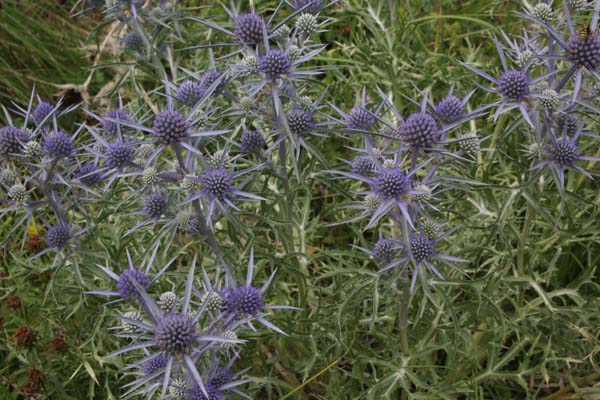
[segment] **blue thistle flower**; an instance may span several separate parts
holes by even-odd
[[[235,26],[234,31],[235,37],[243,44],[251,46],[261,42],[263,38],[263,31],[265,28],[265,23],[262,17],[259,16],[252,12],[234,18],[234,22]]]
[[[119,108],[120,109],[114,109],[108,112],[102,122],[104,131],[109,134],[113,136],[118,136],[120,132],[122,134],[128,132],[129,128],[125,125],[123,123],[127,124],[132,122],[130,115],[124,110]]]
[[[297,11],[303,9],[303,11],[314,15],[318,14],[325,6],[325,0],[295,0],[291,5],[292,8]]]
[[[288,112],[286,116],[289,128],[292,134],[301,135],[307,132],[312,128],[313,124],[313,113],[310,111],[298,108],[295,108]]]
[[[139,53],[143,52],[144,45],[144,41],[142,36],[137,32],[132,30],[127,33],[123,40],[125,49],[135,51]]]
[[[250,154],[257,153],[266,148],[267,144],[264,138],[259,131],[255,130],[247,130],[247,129],[243,131],[240,140],[240,149],[243,153]]]
[[[24,143],[28,142],[28,136],[26,131],[22,129],[11,126],[7,126],[0,128],[0,155],[3,156],[18,155],[22,153]]]
[[[396,241],[382,237],[375,243],[373,247],[372,254],[376,259],[386,264],[390,262],[398,252],[398,246]]]
[[[368,131],[375,121],[375,117],[366,109],[363,106],[355,105],[345,117],[345,124],[348,129],[361,130]]]
[[[142,367],[143,372],[148,376],[153,376],[160,372],[164,370],[167,364],[167,358],[163,353],[159,353],[155,356],[145,361]]]
[[[580,119],[575,114],[569,113],[566,113],[559,115],[556,121],[557,125],[558,131],[561,135],[565,135],[569,137],[575,136],[581,129],[582,123]]]
[[[80,166],[78,171],[76,172],[75,177],[81,181],[84,185],[89,186],[95,186],[99,184],[103,179],[103,177],[98,168],[96,164],[90,163],[85,163]]]
[[[41,125],[54,110],[54,106],[46,101],[40,101],[34,109],[31,114],[32,118],[36,124]]]
[[[166,145],[181,142],[188,134],[189,125],[185,117],[175,110],[164,110],[155,117],[152,130],[153,134],[158,140],[160,142]]]
[[[351,168],[352,173],[360,175],[368,176],[372,176],[375,169],[375,163],[370,157],[366,156],[358,156],[352,161]]]
[[[71,229],[67,226],[62,224],[58,224],[48,228],[45,238],[49,248],[59,250],[67,246],[72,238]]]
[[[441,135],[438,124],[431,114],[424,112],[419,112],[410,115],[400,126],[400,135],[404,141],[408,144],[410,148],[416,151],[430,150],[439,140]]]
[[[202,97],[204,93],[204,89],[200,83],[192,80],[184,80],[177,89],[176,94],[176,99],[180,102],[187,105],[192,105],[199,101]]]
[[[233,193],[233,176],[222,168],[211,169],[211,168],[204,173],[200,179],[200,183],[203,185],[205,193],[212,199],[217,199],[222,201],[230,197]]]
[[[498,93],[503,94],[507,99],[519,102],[525,100],[530,93],[530,81],[527,75],[521,71],[509,70],[502,74],[497,83],[497,87]]]
[[[108,143],[103,155],[106,161],[106,165],[110,168],[121,169],[130,164],[132,159],[135,154],[132,144],[127,142],[119,141]]]
[[[384,199],[391,199],[398,200],[408,193],[409,186],[409,178],[397,168],[381,168],[376,175],[374,185],[375,191]]]
[[[438,117],[442,122],[446,123],[450,123],[455,121],[461,118],[465,113],[465,102],[457,96],[450,94],[442,99],[435,107],[435,112]]]
[[[144,214],[150,218],[157,219],[168,212],[168,205],[167,198],[163,194],[159,193],[154,193],[149,195],[144,198],[142,210]]]
[[[72,139],[65,132],[61,131],[57,131],[52,134],[46,137],[44,143],[44,148],[52,157],[57,158],[65,158],[69,156],[73,153],[74,149]]]
[[[118,275],[118,279],[116,283],[117,291],[122,299],[137,299],[139,295],[134,282],[145,288],[149,286],[150,281],[147,275],[133,267],[130,266],[124,270]]]
[[[265,74],[266,78],[270,80],[278,79],[283,75],[288,74],[291,68],[292,64],[287,53],[278,49],[269,49],[263,56],[259,57],[259,71]]]

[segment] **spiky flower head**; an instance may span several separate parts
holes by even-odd
[[[109,134],[115,136],[119,134],[119,132],[124,133],[130,131],[130,129],[122,123],[130,123],[132,122],[129,114],[125,110],[121,109],[111,109],[106,115],[102,122],[104,131]]]
[[[212,168],[218,168],[222,166],[228,165],[231,161],[228,152],[222,149],[219,149],[210,154],[207,160],[208,165]]]
[[[186,210],[181,210],[176,214],[175,219],[179,227],[180,227],[184,230],[188,230],[194,219],[194,216],[190,211]]]
[[[39,157],[43,152],[43,148],[39,141],[33,140],[26,142],[23,148],[23,152],[26,156],[31,157]]]
[[[178,378],[174,378],[170,383],[168,393],[168,398],[171,400],[185,400],[187,396],[185,389],[188,389],[187,383],[184,379]]]
[[[480,138],[474,133],[468,133],[460,136],[458,143],[459,148],[462,153],[472,156],[478,154],[480,151]]]
[[[288,125],[292,134],[299,135],[306,133],[311,127],[312,123],[312,119],[313,115],[312,112],[297,108],[295,108],[287,113],[287,119]]]
[[[296,23],[295,25],[298,32],[304,35],[308,36],[315,32],[318,28],[318,24],[316,16],[309,13],[303,13],[296,19]]]
[[[530,49],[527,48],[520,51],[516,56],[514,61],[516,66],[520,69],[524,69],[528,64],[535,67],[540,65],[544,62]]]
[[[209,381],[209,385],[215,387],[220,387],[230,383],[232,379],[232,375],[227,368],[217,368],[213,373]]]
[[[141,175],[142,177],[142,181],[143,181],[145,185],[154,185],[158,183],[158,172],[156,168],[152,166],[148,166],[143,170]]]
[[[163,353],[158,353],[157,356],[149,359],[143,364],[142,369],[146,376],[150,376],[162,370],[166,367],[168,359]]]
[[[375,117],[370,113],[362,106],[355,105],[345,117],[345,121],[346,127],[350,129],[365,130],[369,130],[373,123],[374,123]]]
[[[26,132],[22,129],[17,128],[12,126],[6,126],[0,129],[0,155],[5,156],[12,154],[20,154],[23,148],[23,144],[27,142],[28,136]]]
[[[56,158],[64,158],[70,156],[74,150],[72,141],[70,137],[65,132],[61,131],[57,131],[52,134],[46,137],[44,144],[44,149],[52,156]]]
[[[131,144],[125,142],[119,141],[114,141],[116,142],[109,143],[105,150],[103,155],[106,161],[106,165],[110,168],[114,168],[121,169],[129,164],[134,155],[134,151]]]
[[[83,163],[80,167],[76,174],[77,179],[79,179],[84,185],[89,186],[94,186],[99,184],[102,180],[102,174],[98,170],[97,164],[89,163]]]
[[[200,386],[196,384],[188,393],[188,400],[222,400],[223,398],[219,390],[211,385],[206,385],[206,395]]]
[[[26,187],[23,185],[18,183],[13,185],[8,189],[7,194],[8,198],[13,201],[19,204],[24,202],[28,199],[29,195],[28,195]]]
[[[432,240],[436,239],[439,235],[441,231],[441,229],[440,224],[439,224],[434,220],[428,218],[424,220],[421,223],[420,227],[422,232],[425,236],[431,240]]]
[[[259,58],[259,71],[265,74],[268,79],[277,79],[284,75],[289,73],[292,63],[287,53],[278,49],[270,48],[265,54]]]
[[[194,180],[188,177],[184,177],[181,182],[181,187],[186,190],[189,191],[193,191],[197,190],[200,186],[200,184]]]
[[[407,188],[408,178],[398,168],[388,169],[390,168],[381,170],[376,178],[375,191],[385,199],[398,199],[405,194]]]
[[[0,172],[0,182],[7,186],[11,186],[15,184],[19,178],[19,174],[14,170],[10,168],[4,167]]]
[[[586,10],[590,7],[591,0],[568,0],[568,4],[571,9],[575,11],[581,11]]]
[[[254,45],[260,42],[263,38],[263,29],[265,25],[264,19],[253,12],[239,16],[235,20],[234,34],[239,41],[247,45]]]
[[[299,60],[302,56],[302,49],[296,45],[292,45],[289,47],[288,54],[289,59],[291,62],[295,62]]]
[[[557,119],[557,124],[558,130],[560,134],[565,134],[568,136],[574,136],[579,130],[582,124],[580,119],[574,114],[570,113],[566,113],[560,115]]]
[[[595,71],[600,65],[600,36],[594,32],[591,32],[583,36],[581,35],[576,35],[569,40],[568,47],[569,58],[578,68],[585,68],[591,71]]]
[[[526,74],[522,72],[514,70],[509,70],[501,76],[498,82],[498,92],[511,100],[519,102],[525,99],[528,94],[529,96],[530,88],[530,81]]]
[[[543,22],[547,23],[551,22],[555,15],[555,13],[550,4],[540,2],[532,8],[531,13],[533,16]]]
[[[158,140],[164,144],[172,144],[177,143],[187,136],[189,126],[185,117],[176,110],[164,110],[155,117],[153,125],[153,134]]]
[[[399,133],[403,140],[412,148],[416,150],[421,150],[431,148],[439,139],[440,133],[437,122],[435,120],[432,115],[426,112],[419,112],[410,115],[401,125]]]
[[[160,350],[169,355],[180,355],[189,351],[196,337],[196,329],[193,321],[187,314],[174,313],[166,315],[159,320],[155,331],[155,341]]]
[[[378,261],[382,262],[387,263],[391,261],[398,251],[396,244],[392,240],[385,238],[380,238],[375,244],[372,251],[374,256]]]
[[[366,156],[357,156],[353,161],[351,165],[351,171],[355,174],[366,176],[372,175],[375,170],[375,164],[371,158]]]
[[[199,82],[191,80],[186,80],[181,83],[177,89],[176,94],[176,99],[180,102],[187,105],[191,105],[195,104],[199,100],[200,100],[204,92],[204,90],[202,86]]]
[[[125,333],[134,333],[138,331],[139,329],[137,326],[128,321],[124,320],[121,321],[122,328]],[[143,321],[143,317],[141,313],[135,310],[125,312],[124,317],[131,320],[139,322]]]
[[[48,228],[45,238],[49,248],[60,249],[68,245],[69,241],[72,237],[69,227],[61,224],[57,224],[59,225],[52,226]]]
[[[232,175],[222,168],[215,168],[217,169],[210,168],[200,178],[202,186],[210,198],[214,199],[223,200],[231,194],[233,190],[233,179]]]
[[[448,123],[453,122],[460,118],[465,112],[465,108],[462,100],[458,97],[453,95],[449,95],[441,100],[435,107],[435,111],[438,116],[444,123]]]
[[[384,169],[389,168],[396,168],[396,161],[392,158],[386,158],[388,159],[384,159],[382,163],[382,166]]]
[[[131,266],[125,269],[118,275],[118,279],[116,283],[117,291],[122,298],[127,299],[135,299],[139,298],[139,293],[134,283],[135,282],[144,288],[148,287],[150,283],[148,276],[144,273]]]
[[[280,38],[288,38],[291,33],[291,29],[288,25],[284,24],[274,31],[273,35]]]
[[[133,50],[137,52],[142,52],[144,45],[144,41],[142,36],[137,32],[132,30],[127,33],[123,40],[124,44],[124,48],[128,50]]]
[[[142,210],[144,214],[151,218],[159,218],[167,212],[168,207],[168,203],[166,198],[163,194],[159,193],[155,193],[148,195],[144,198]]]
[[[427,237],[423,235],[415,235],[411,237],[410,244],[410,250],[412,255],[417,263],[421,262],[428,259],[433,253],[434,249],[432,240]]]
[[[292,7],[294,10],[298,10],[304,7],[304,12],[314,14],[318,14],[321,10],[324,0],[296,0],[292,3]]]
[[[202,298],[202,302],[207,304],[206,305],[206,310],[211,311],[220,311],[223,305],[223,298],[216,292],[209,292],[211,293],[206,293]]]
[[[379,195],[375,194],[369,194],[365,196],[364,203],[368,210],[375,210],[381,205],[382,201],[381,197]]]
[[[233,341],[237,341],[238,340],[238,336],[235,331],[229,330],[225,330],[221,335],[223,338],[228,339]],[[238,346],[237,345],[237,344],[233,342],[219,342],[219,347],[224,350],[230,350]]]
[[[254,101],[251,97],[245,96],[241,98],[239,102],[240,105],[240,109],[247,112],[251,110],[254,105]]]
[[[313,101],[311,97],[309,96],[301,96],[298,102],[297,107],[300,109],[307,111],[312,111],[313,109]]]
[[[572,166],[575,162],[579,156],[577,144],[576,144],[575,140],[569,139],[559,139],[554,143],[548,146],[547,150],[550,160],[561,166]]]
[[[155,149],[154,145],[149,143],[145,143],[136,148],[136,150],[135,154],[137,158],[143,159],[147,159],[151,156]]]
[[[414,190],[418,193],[414,194],[413,195],[413,199],[418,203],[424,203],[428,202],[431,198],[432,193],[432,189],[428,186],[424,184],[419,184],[415,185]]]
[[[259,61],[257,57],[253,55],[246,55],[242,60],[240,64],[240,76],[245,77],[250,75],[255,71],[259,70]]]
[[[261,310],[264,305],[260,291],[255,287],[248,285],[228,289],[223,296],[223,303],[227,311],[232,314],[240,317],[244,317],[256,315]]]
[[[34,122],[39,125],[53,112],[54,106],[48,102],[44,101],[40,101],[37,106],[33,110],[31,115]]]
[[[216,86],[215,90],[219,90],[225,83],[222,72],[216,69],[211,69],[205,72],[200,76],[201,82],[201,86],[203,89],[207,89],[212,86],[215,82],[220,81]]]
[[[539,101],[543,108],[547,110],[552,110],[554,109],[558,106],[560,97],[558,93],[555,90],[551,89],[546,89],[540,94],[543,96]]]

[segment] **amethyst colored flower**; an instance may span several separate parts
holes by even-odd
[[[28,136],[26,131],[22,129],[11,126],[6,126],[1,128],[0,129],[0,156],[6,157],[8,156],[21,154],[23,149],[24,144],[28,141]]]
[[[433,272],[439,279],[444,280],[443,276],[433,264],[433,259],[437,260],[453,268],[458,268],[451,263],[461,262],[467,262],[467,260],[439,253],[435,249],[436,245],[443,240],[458,228],[455,228],[438,236],[437,238],[433,239],[422,233],[417,233],[410,235],[407,242],[402,241],[398,241],[403,250],[403,254],[399,259],[383,268],[378,272],[383,272],[388,271],[396,266],[412,262],[413,266],[410,290],[413,291],[419,271],[421,265],[425,265],[429,271]]]
[[[180,142],[188,135],[189,126],[185,117],[175,110],[165,110],[158,114],[155,118],[153,125],[153,133],[160,143],[167,144],[171,144]]]
[[[97,165],[92,163],[83,163],[79,168],[75,175],[76,178],[85,185],[90,187],[98,185],[103,179],[103,176],[99,169]]]
[[[61,131],[56,131],[45,138],[44,144],[43,146],[45,151],[49,153],[50,156],[57,159],[61,158],[65,158],[71,155],[74,150],[72,138],[68,136],[65,132]]]
[[[262,17],[258,16],[253,12],[234,17],[234,26],[235,24],[234,33],[235,37],[243,44],[253,46],[262,41],[263,37],[263,29],[265,29],[265,23]]]
[[[176,94],[176,99],[180,102],[187,105],[192,105],[201,99],[204,93],[204,90],[200,82],[197,82],[193,80],[186,80],[181,83],[177,89]]]
[[[144,41],[142,36],[137,32],[132,30],[127,33],[123,40],[125,50],[126,49],[135,51],[140,54],[143,53],[144,45]]]
[[[166,196],[160,193],[155,193],[148,195],[144,198],[143,203],[142,212],[148,217],[154,219],[158,219],[168,211],[168,204]]]
[[[251,130],[245,129],[242,133],[239,145],[240,149],[243,153],[250,154],[256,154],[263,150],[268,146],[264,138],[259,131],[255,130]]]
[[[570,168],[576,170],[592,180],[593,178],[589,172],[576,164],[577,161],[600,161],[600,157],[586,156],[580,154],[578,146],[578,139],[581,133],[580,127],[575,134],[569,137],[565,131],[561,137],[549,136],[550,143],[545,148],[547,158],[534,165],[531,169],[537,169],[548,166],[553,173],[560,188],[564,190],[565,169]]]
[[[294,10],[309,13],[315,15],[324,9],[327,5],[325,0],[293,0],[290,5]]]
[[[121,123],[123,122],[128,123],[132,122],[129,114],[125,110],[118,108],[119,109],[114,109],[108,112],[105,117],[102,121],[104,131],[109,134],[117,137],[119,133],[123,134],[128,132],[128,128]]]
[[[181,308],[181,312],[166,312],[161,309],[148,294],[143,286],[136,280],[132,280],[132,284],[138,291],[141,304],[146,313],[147,319],[140,321],[121,315],[119,319],[137,328],[140,332],[132,337],[138,338],[130,344],[109,354],[106,358],[138,350],[144,350],[148,356],[133,365],[144,365],[150,360],[159,357],[164,357],[166,361],[162,367],[152,374],[146,375],[127,385],[137,387],[157,380],[161,382],[161,398],[165,398],[174,371],[181,369],[186,372],[188,379],[193,385],[198,387],[204,396],[208,396],[209,385],[205,384],[196,365],[196,360],[215,343],[240,343],[240,341],[228,339],[215,334],[211,323],[204,331],[199,325],[205,313],[205,306],[194,312],[191,307],[191,301],[196,258],[195,256],[188,274]],[[109,270],[109,275],[115,275]]]
[[[134,156],[134,151],[133,144],[131,143],[120,141],[115,141],[108,144],[103,154],[106,164],[108,168],[122,169],[127,166],[131,166],[131,161]]]
[[[46,101],[40,101],[37,106],[33,110],[31,114],[32,118],[36,124],[40,125],[46,121],[49,116],[54,112],[54,106]]]
[[[70,227],[62,224],[58,224],[50,227],[47,230],[46,236],[45,238],[49,248],[60,250],[68,245],[72,237],[71,231]]]
[[[254,254],[252,249],[250,255],[246,279],[243,285],[237,286],[231,279],[230,286],[222,291],[224,313],[226,317],[225,325],[233,323],[237,320],[241,320],[255,332],[252,320],[256,320],[266,327],[284,335],[286,334],[279,328],[268,321],[265,317],[264,311],[275,309],[287,309],[298,310],[298,308],[287,306],[281,306],[265,305],[263,298],[264,294],[275,276],[276,269],[271,275],[262,287],[258,288],[252,285],[252,281],[254,266]]]
[[[277,49],[268,49],[265,55],[259,57],[259,71],[265,74],[266,78],[270,80],[274,80],[280,78],[281,76],[289,73],[292,66],[292,63],[287,52]]]
[[[432,149],[433,145],[439,142],[441,136],[441,132],[437,122],[432,115],[426,112],[416,112],[405,119],[401,124],[399,133],[403,141],[407,143],[408,147],[417,151],[428,150]]]

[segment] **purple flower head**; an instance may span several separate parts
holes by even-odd
[[[462,99],[454,95],[449,95],[442,99],[435,107],[435,112],[440,119],[445,123],[449,123],[453,122],[457,120],[465,114],[465,105]]]
[[[266,148],[267,144],[263,136],[256,130],[244,130],[241,136],[240,143],[240,149],[243,153],[250,154],[259,152],[262,149]]]
[[[147,288],[150,283],[149,279],[146,274],[138,270],[134,266],[129,266],[118,275],[118,279],[116,283],[117,291],[122,299],[135,299],[139,297],[139,293],[135,286],[133,282],[137,282],[141,287]]]
[[[497,89],[499,93],[504,95],[507,99],[519,102],[523,101],[530,93],[530,81],[527,75],[522,72],[514,70],[510,70],[501,75],[499,80]]]
[[[584,36],[578,35],[574,36],[568,43],[568,52],[570,61],[578,68],[585,68],[590,71],[595,71],[600,65],[600,36],[594,32],[590,32]]]
[[[210,168],[200,177],[200,182],[203,186],[205,193],[212,199],[224,200],[230,197],[233,192],[233,176],[224,169],[222,168]]]
[[[196,339],[196,328],[193,320],[187,314],[181,313],[174,313],[163,316],[157,323],[155,333],[155,341],[159,349],[168,355],[178,355],[189,352]]]
[[[220,81],[216,86],[215,90],[217,91],[225,85],[223,78],[224,73],[214,68],[204,72],[200,77],[201,86],[204,90],[208,90],[215,82]]]
[[[126,35],[123,40],[124,44],[124,48],[128,50],[133,50],[141,54],[144,45],[144,41],[141,35],[135,31],[129,31]]]
[[[559,134],[563,135],[563,134],[570,137],[574,136],[578,133],[581,128],[582,124],[581,120],[574,114],[570,113],[566,113],[560,115],[557,119],[557,125]]]
[[[407,192],[410,186],[408,177],[397,168],[383,168],[376,177],[375,184],[375,191],[385,199],[401,199]]]
[[[242,286],[228,289],[223,296],[224,300],[224,305],[228,313],[240,317],[255,316],[264,306],[260,290],[249,285]]]
[[[548,156],[550,160],[558,165],[563,166],[573,166],[575,162],[579,156],[576,140],[564,138],[565,139],[559,139],[547,147]]]
[[[429,257],[433,255],[434,251],[434,242],[425,235],[413,235],[410,240],[410,251],[416,262],[419,263],[429,259]]]
[[[263,31],[265,24],[263,18],[252,12],[236,17],[234,21],[235,25],[234,32],[235,36],[241,43],[252,46],[262,41],[263,37]]]
[[[201,99],[204,92],[202,85],[198,82],[191,80],[184,80],[177,89],[176,94],[176,99],[180,102],[187,105],[192,105]]]
[[[49,248],[53,248],[59,250],[68,245],[70,240],[72,237],[69,227],[61,224],[57,224],[59,225],[52,226],[48,228],[45,238]]]
[[[373,175],[375,170],[375,166],[374,161],[370,157],[366,156],[358,156],[352,161],[351,168],[352,172],[359,175],[369,176]]]
[[[189,127],[188,123],[185,117],[176,110],[164,110],[155,117],[153,127],[153,135],[162,143],[167,145],[180,142],[187,136]]]
[[[385,263],[389,263],[394,257],[398,252],[398,247],[395,241],[385,238],[380,238],[374,245],[372,252],[374,257],[378,260]]]
[[[151,218],[159,218],[167,212],[168,208],[168,203],[166,198],[163,194],[159,193],[155,193],[149,195],[144,198],[142,210],[144,214]]]
[[[28,141],[28,136],[26,132],[22,129],[11,126],[6,126],[1,128],[0,129],[0,155],[7,156],[13,154],[20,154],[23,148],[23,144]]]
[[[160,353],[158,355],[145,361],[142,367],[143,372],[146,376],[150,376],[154,375],[165,368],[167,363],[168,359],[164,354]]]
[[[83,163],[80,167],[75,176],[86,186],[95,186],[99,184],[103,179],[102,175],[98,170],[98,166],[92,163]]]
[[[323,7],[324,0],[295,0],[292,4],[292,8],[295,10],[299,10],[305,7],[303,12],[309,13],[314,15],[319,13]]]
[[[277,79],[284,75],[289,73],[292,64],[287,53],[277,49],[269,49],[264,56],[259,57],[259,71],[265,74],[268,79]]]
[[[287,120],[289,128],[292,133],[296,135],[301,135],[309,131],[313,124],[313,114],[311,111],[295,108],[287,113]]]
[[[44,144],[44,148],[52,157],[59,158],[64,158],[70,156],[74,151],[73,144],[71,139],[65,132],[61,131],[57,131],[46,138]]]
[[[188,395],[187,400],[223,400],[224,398],[218,389],[207,383],[206,388],[206,394],[199,385],[195,385],[193,389],[189,390],[187,394]]]
[[[345,117],[345,124],[348,129],[364,130],[367,131],[373,124],[375,119],[373,115],[369,113],[367,109],[362,106],[355,105]]]
[[[109,134],[115,136],[119,134],[129,130],[129,128],[118,122],[123,122],[128,123],[132,122],[130,116],[125,110],[121,109],[113,109],[107,113],[105,117],[102,122],[104,131]]]
[[[109,168],[113,168],[120,169],[128,165],[134,156],[134,151],[131,144],[120,141],[114,141],[116,142],[109,143],[105,150],[103,155],[105,159],[106,164]]]
[[[417,151],[430,149],[433,145],[439,141],[440,137],[440,131],[437,123],[431,114],[424,112],[419,112],[410,115],[401,125],[400,130],[400,134],[403,139],[412,149]]]
[[[53,112],[54,106],[46,101],[40,101],[34,109],[32,113],[32,118],[36,124],[40,124]]]
[[[230,373],[228,368],[216,368],[210,375],[208,385],[217,388],[223,386],[231,382],[234,375]]]

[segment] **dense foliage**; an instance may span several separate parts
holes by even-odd
[[[3,110],[0,131],[0,239],[4,246],[0,279],[0,398],[329,399],[431,399],[596,398],[598,378],[598,214],[598,93],[600,89],[600,0],[567,0],[517,4],[467,1],[458,8],[453,1],[282,0],[226,3],[165,0],[87,0],[58,5],[0,3],[0,33],[23,45],[0,44]],[[39,19],[30,32],[19,34],[20,25]]]

